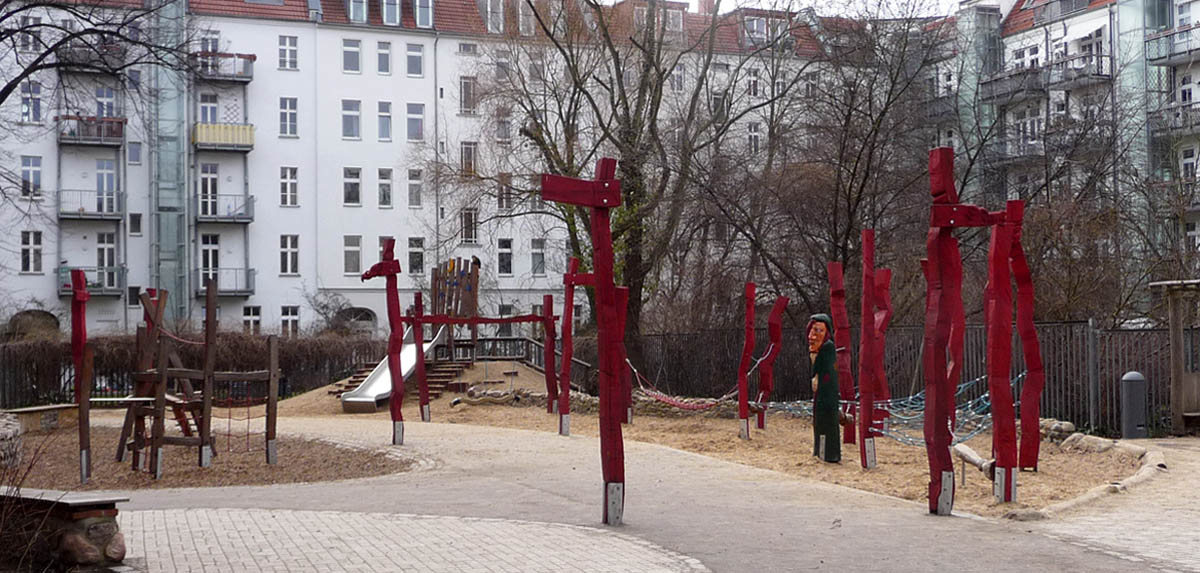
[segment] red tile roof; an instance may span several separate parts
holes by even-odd
[[[191,13],[205,15],[259,18],[289,20],[308,20],[307,0],[283,0],[282,5],[276,5],[246,2],[245,0],[190,0],[187,7]]]
[[[1014,35],[1034,28],[1034,15],[1036,8],[1049,2],[1046,0],[1018,0],[1004,21],[1002,28],[1002,36]],[[1113,4],[1116,0],[1091,0],[1086,9],[1071,14],[1076,15],[1084,13]]]

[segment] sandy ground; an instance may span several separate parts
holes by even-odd
[[[907,446],[886,438],[877,440],[878,467],[868,472],[860,467],[857,445],[844,445],[842,464],[826,464],[812,457],[812,430],[808,419],[769,414],[766,431],[753,430],[751,441],[739,440],[736,420],[698,416],[673,418],[636,416],[633,425],[622,426],[625,439],[653,443],[758,467],[911,500],[926,499],[929,470],[924,448]],[[1097,485],[1109,483],[1131,475],[1137,468],[1137,461],[1125,454],[1113,451],[1097,454],[1064,451],[1053,443],[1043,441],[1038,472],[1022,472],[1018,478],[1018,503],[995,504],[990,481],[969,466],[965,485],[959,482],[955,508],[986,516],[1000,516],[1016,508],[1041,508],[1076,496]],[[450,405],[450,400],[459,395],[449,394],[431,402],[431,416],[436,422],[557,431],[557,416],[546,413],[544,405],[532,407]],[[323,388],[279,403],[280,416],[351,416],[342,413],[340,403]],[[463,380],[503,379],[498,373],[513,368],[507,362],[477,365],[464,373]],[[586,436],[598,436],[597,415],[572,414],[571,433]],[[520,372],[513,386],[544,391],[544,380],[540,372],[518,365]],[[967,443],[983,456],[991,450],[991,434],[985,433]],[[403,405],[405,420],[419,421],[416,399],[409,397]],[[386,409],[372,414],[357,414],[353,417],[388,418]],[[488,385],[486,389],[508,389],[507,379],[504,384]]]
[[[110,490],[241,485],[261,485],[325,481],[393,474],[408,470],[412,462],[392,458],[381,452],[366,452],[322,442],[282,436],[278,440],[278,464],[266,465],[261,434],[252,437],[251,449],[247,451],[244,436],[229,443],[222,436],[217,436],[217,457],[210,468],[198,468],[197,449],[189,447],[165,447],[164,478],[155,481],[148,472],[131,472],[129,461],[118,463],[114,460],[115,446],[119,438],[119,429],[94,425],[91,430],[93,472],[88,484],[81,487],[79,483],[78,433],[73,429],[46,433],[34,433],[23,436],[23,469],[32,466],[22,483],[22,487],[63,490]],[[230,445],[235,451],[226,451]]]

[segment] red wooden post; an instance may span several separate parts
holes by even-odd
[[[556,377],[557,371],[555,363],[555,323],[553,309],[553,296],[548,294],[543,296],[544,356],[544,372],[547,391],[547,413],[556,413],[558,406],[558,387]]]
[[[877,334],[874,321],[875,293],[874,256],[875,250],[874,233],[873,229],[865,229],[861,231],[862,259],[861,325],[859,359],[859,413],[858,417],[860,462],[863,468],[870,469],[876,466],[875,445],[871,428],[874,418],[874,401],[877,378],[876,370],[877,366],[876,351]]]
[[[576,284],[579,261],[576,257],[571,257],[569,264],[568,272],[564,277],[564,299],[562,343],[563,348],[561,369],[559,376],[560,388],[558,409],[559,415],[559,434],[565,436],[569,436],[571,363],[573,358],[573,333],[574,289]]]
[[[744,288],[745,308],[744,331],[744,343],[738,370],[738,397],[739,437],[746,440],[750,440],[749,409],[749,397],[748,378],[755,342],[754,315],[755,309],[756,287],[755,283],[747,282]]]
[[[418,290],[414,295],[414,310],[411,323],[414,343],[416,351],[415,374],[418,386],[419,402],[422,422],[431,422],[431,416],[429,402],[429,396],[424,357],[423,325],[422,320],[423,314],[422,293]]]
[[[1008,216],[1013,229],[1013,244],[1011,253],[1012,269],[1017,288],[1017,327],[1021,339],[1026,368],[1026,377],[1022,385],[1020,414],[1021,436],[1019,456],[1019,468],[1037,471],[1040,445],[1040,402],[1045,380],[1044,368],[1038,338],[1033,319],[1033,309],[1034,295],[1031,274],[1021,243],[1024,204],[1018,201],[1009,201]]]
[[[829,262],[827,266],[830,288],[831,311],[834,324],[834,338],[836,350],[836,362],[839,384],[839,399],[845,403],[854,399],[854,380],[851,368],[851,356],[850,352],[851,334],[846,302],[843,269],[841,263]],[[851,423],[843,426],[843,444],[855,444],[855,428]],[[853,405],[843,406],[843,411],[852,417],[856,414]]]
[[[1010,276],[1010,257],[1012,242],[1012,228],[1007,223],[994,226],[989,248],[989,278],[985,293],[985,317],[987,332],[988,353],[987,370],[993,426],[993,452],[995,456],[995,476],[993,480],[993,492],[996,500],[1002,502],[1015,501],[1016,486],[1017,449],[1013,399],[1010,383],[1012,332],[1012,296]]]
[[[773,365],[781,351],[782,345],[782,315],[789,301],[787,297],[780,296],[776,299],[768,318],[768,333],[770,346],[758,369],[759,375],[759,394],[757,400],[760,404],[761,408],[758,413],[757,420],[757,427],[761,430],[765,430],[765,422],[766,404],[773,390]]]
[[[398,294],[397,276],[401,271],[400,265],[394,255],[394,239],[389,238],[385,240],[382,260],[374,265],[362,276],[362,280],[380,276],[385,277],[386,300],[388,319],[390,331],[387,357],[392,388],[390,397],[389,408],[393,425],[392,445],[402,445],[404,436],[402,405],[404,393],[404,380],[400,360],[400,353],[403,343],[403,334],[404,328]]]
[[[616,290],[613,281],[614,258],[609,210],[621,205],[620,181],[615,179],[617,160],[603,157],[597,164],[595,180],[590,181],[545,174],[541,177],[543,199],[568,204],[592,207],[591,227],[594,273],[594,284],[598,304],[600,392],[600,435],[603,478],[605,482],[603,520],[607,525],[621,524],[624,504],[624,461],[619,409],[624,405],[620,397],[620,346],[623,335],[617,315]]]
[[[74,391],[75,400],[78,406],[81,395],[81,390],[79,382],[83,367],[84,348],[87,340],[86,319],[86,309],[90,294],[87,290],[87,286],[85,271],[74,268],[71,272],[72,296],[71,310],[72,332],[71,342],[72,356],[76,381]]]
[[[886,347],[886,332],[894,312],[890,294],[890,289],[892,274],[890,269],[879,269],[875,276],[875,301],[877,310],[874,315],[876,335],[876,354],[877,364],[876,373],[877,377],[876,390],[876,399],[886,401],[891,399],[890,391],[887,380],[884,366]]]
[[[629,297],[629,287],[617,286],[616,290],[618,329],[620,333],[619,355],[617,359],[619,376],[620,396],[624,406],[621,412],[621,422],[626,423],[632,423],[633,417],[632,386],[632,371],[628,363],[624,334],[626,326],[626,319]]]
[[[926,406],[924,414],[924,434],[931,475],[929,487],[929,512],[948,516],[953,509],[954,485],[953,463],[950,453],[950,413],[953,409],[953,402],[947,403],[946,347],[950,336],[950,317],[944,296],[943,274],[953,238],[951,226],[938,226],[933,219],[926,239],[927,259],[922,261],[927,287],[923,364],[926,383]],[[953,151],[950,147],[931,150],[929,168],[932,197],[936,208],[938,204],[957,204],[953,175]]]

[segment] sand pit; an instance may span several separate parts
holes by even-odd
[[[622,426],[625,439],[654,443],[735,462],[924,503],[927,494],[928,466],[924,448],[902,445],[888,438],[877,439],[878,468],[866,472],[859,467],[857,446],[844,446],[842,464],[824,464],[811,456],[812,430],[808,419],[770,414],[766,431],[753,430],[751,441],[739,440],[736,420],[697,416],[670,418],[635,415],[633,426]],[[1102,453],[1067,452],[1052,443],[1042,442],[1039,472],[1022,472],[1018,477],[1018,503],[994,504],[990,480],[969,466],[965,486],[959,482],[955,509],[996,518],[1017,508],[1041,508],[1077,496],[1093,487],[1131,476],[1139,466],[1133,456],[1113,450]],[[482,425],[556,432],[557,416],[546,413],[544,403],[531,407],[449,405],[455,394],[449,394],[431,402],[431,412],[434,422]],[[280,416],[343,416],[339,401],[322,388],[280,403]],[[572,414],[572,434],[598,437],[598,417],[593,414]],[[540,373],[522,366],[514,386],[544,392],[544,381]],[[979,453],[991,451],[991,435],[985,432],[967,443]],[[419,420],[417,401],[411,395],[403,405],[405,420]],[[484,376],[482,363],[465,372],[462,380],[498,379],[502,376]],[[490,374],[508,369],[509,363],[493,363],[487,368]],[[388,419],[387,410],[374,413],[354,415]],[[487,386],[491,389],[507,389],[508,383]]]

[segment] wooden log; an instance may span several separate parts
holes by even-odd
[[[216,281],[210,277],[206,282],[206,307],[204,356],[202,390],[202,409],[197,419],[200,442],[198,450],[198,463],[200,467],[208,467],[215,452],[211,432],[212,402],[214,387],[214,374],[215,366],[217,322],[216,311],[217,294]]]
[[[78,415],[79,444],[80,452],[80,472],[81,484],[86,485],[92,472],[90,450],[90,397],[94,371],[94,348],[88,344],[83,351],[82,370],[77,380],[76,385],[79,390]]]
[[[163,454],[162,449],[165,430],[165,420],[166,390],[168,378],[167,373],[167,365],[171,344],[170,340],[164,337],[159,338],[159,367],[160,377],[155,387],[154,414],[152,418],[152,439],[150,456],[151,470],[155,479],[161,479],[163,472]]]
[[[987,475],[989,480],[993,480],[995,473],[995,460],[985,460],[980,456],[971,448],[964,443],[956,444],[952,449],[954,455]]]
[[[474,317],[478,316],[478,290],[480,269],[480,265],[473,261],[471,266],[470,289],[470,295],[471,299],[469,316]],[[472,357],[471,361],[474,362],[474,354],[476,351],[478,340],[478,324],[472,323],[470,327],[472,346]]]
[[[268,383],[268,390],[266,414],[266,427],[265,431],[267,464],[273,464],[277,463],[276,437],[277,407],[279,384],[279,350],[278,337],[273,335],[268,338],[268,364],[270,375]]]

